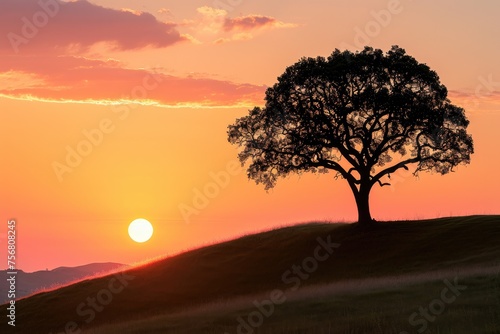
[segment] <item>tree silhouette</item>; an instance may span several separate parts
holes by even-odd
[[[401,48],[393,46],[387,53],[368,47],[357,53],[335,50],[330,57],[304,58],[287,68],[273,87],[267,89],[264,108],[256,107],[249,111],[249,115],[238,119],[228,130],[228,141],[243,148],[238,155],[242,165],[249,161],[248,177],[265,185],[266,190],[273,187],[279,178],[292,173],[336,171],[335,178],[345,178],[354,194],[358,210],[358,223],[369,225],[372,221],[369,204],[369,194],[375,183],[381,186],[390,185],[390,174],[402,168],[408,170],[411,165],[415,176],[421,171],[433,171],[445,175],[460,163],[468,164],[473,150],[473,140],[466,130],[469,123],[463,109],[450,103],[445,86],[441,84],[438,75],[426,65],[418,62]]]

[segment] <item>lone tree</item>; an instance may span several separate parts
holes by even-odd
[[[335,178],[345,178],[354,194],[358,210],[358,223],[369,225],[372,221],[369,204],[369,194],[375,183],[381,186],[390,185],[390,174],[402,168],[407,170],[412,167],[414,176],[421,171],[434,171],[444,175],[460,164],[468,164],[473,150],[473,140],[466,130],[469,123],[463,109],[450,103],[445,86],[441,84],[438,75],[426,65],[418,62],[401,48],[393,46],[385,55],[382,50],[366,47],[360,52],[341,51],[335,50],[330,57],[304,58],[290,67],[278,78],[278,82],[266,91],[264,108],[256,107],[249,111],[249,115],[236,120],[235,124],[229,126],[228,141],[243,148],[239,154],[240,163],[250,162],[247,172],[249,178],[265,185],[266,190],[273,187],[279,178],[292,173],[336,171]]]

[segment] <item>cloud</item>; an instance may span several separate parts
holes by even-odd
[[[0,0],[0,36],[8,37],[0,39],[0,95],[4,97],[47,101],[110,104],[132,102],[165,106],[192,106],[205,107],[228,106],[250,106],[262,104],[266,87],[242,83],[237,83],[205,77],[180,77],[145,69],[130,69],[117,60],[104,60],[100,55],[89,57],[94,47],[103,45],[124,51],[149,47],[164,48],[183,41],[190,43],[200,43],[196,36],[187,34],[181,35],[176,24],[160,22],[151,14],[126,9],[118,10],[101,7],[84,0],[65,2],[54,0]],[[227,12],[202,6],[198,11],[206,21],[222,32]],[[17,53],[8,39],[14,35],[27,41],[19,44]],[[241,39],[250,38],[245,31],[238,31],[228,38]]]
[[[223,25],[225,17],[227,16],[227,12],[225,10],[213,8],[211,7],[205,6],[197,9],[197,13],[201,14],[201,20],[193,21],[196,30],[209,33],[216,34],[220,31]]]
[[[65,102],[63,101],[109,104],[132,101],[138,103],[177,107],[182,106],[210,107],[223,106],[251,106],[262,103],[266,87],[200,77],[177,77],[156,71],[143,69],[131,69],[123,68],[120,63],[114,60],[104,61],[72,56],[54,56],[47,55],[35,57],[0,57],[0,77],[2,81],[0,88],[0,95],[12,98]]]
[[[62,49],[70,48],[84,50],[98,43],[109,43],[114,49],[125,50],[144,48],[149,46],[158,48],[166,47],[188,39],[181,35],[173,23],[166,23],[158,21],[152,14],[127,10],[119,10],[102,7],[83,0],[68,2],[62,2],[55,0],[0,0],[0,36],[7,36],[0,45],[0,52],[10,52],[14,51],[25,52],[58,52]]]
[[[226,18],[223,27],[224,31],[228,32],[236,30],[242,30],[246,31],[265,28],[288,28],[295,27],[298,25],[283,22],[276,19],[268,16],[256,15],[250,15],[246,16],[232,18]]]
[[[214,8],[208,6],[204,6],[202,7],[197,8],[197,12],[201,14],[206,17],[213,18],[223,18],[228,15],[226,10]]]
[[[282,22],[275,18],[269,16],[259,15],[250,15],[230,18],[228,12],[222,9],[213,8],[208,6],[197,8],[197,12],[202,16],[200,20],[190,22],[194,29],[204,32],[220,35],[221,36],[215,39],[214,44],[220,44],[232,41],[248,40],[254,38],[256,32],[261,32],[266,29],[289,28],[296,27],[296,24]]]
[[[161,8],[156,12],[159,14],[171,16],[173,16],[172,12],[169,9],[165,8]]]

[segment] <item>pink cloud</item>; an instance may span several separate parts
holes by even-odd
[[[0,95],[14,98],[111,104],[127,101],[156,104],[162,106],[250,106],[262,103],[266,87],[198,77],[177,77],[142,69],[129,69],[117,60],[98,60],[85,57],[94,45],[104,43],[122,51],[147,47],[166,47],[182,41],[198,42],[193,36],[180,34],[175,24],[160,22],[151,14],[126,10],[118,10],[101,7],[84,0],[65,2],[54,0],[0,0],[0,38],[0,67]],[[27,40],[16,45],[17,49],[12,46],[12,36],[17,36],[17,40]]]
[[[94,60],[81,57],[65,56],[55,57],[48,55],[29,59],[32,57],[0,57],[0,75],[4,72],[3,83],[0,87],[0,95],[16,98],[27,98],[56,101],[75,101],[111,104],[120,101],[134,101],[140,103],[149,103],[164,106],[200,106],[204,107],[225,106],[250,106],[262,103],[266,87],[249,84],[241,84],[208,78],[190,77],[177,77],[148,70],[138,70],[122,68],[118,62]],[[30,78],[32,85],[25,83],[21,85],[16,84],[16,77]]]
[[[282,22],[272,17],[259,15],[250,15],[246,16],[232,18],[226,18],[224,22],[223,29],[227,32],[237,30],[245,30],[245,31],[268,27],[279,28],[294,27],[297,25]]]
[[[150,13],[135,13],[130,11],[105,8],[91,3],[86,0],[63,2],[56,0],[0,0],[0,36],[4,37],[0,45],[0,52],[50,52],[59,52],[63,49],[70,47],[84,50],[97,43],[108,43],[117,49],[125,50],[143,48],[148,46],[157,47],[166,47],[188,39],[178,32],[175,24],[160,22]]]
[[[220,35],[212,42],[215,44],[222,44],[227,42],[236,41],[249,40],[255,37],[255,35],[261,33],[265,30],[280,28],[287,28],[296,27],[296,24],[282,22],[275,18],[269,16],[259,15],[248,15],[233,18],[229,17],[229,13],[222,9],[205,6],[197,9],[200,19],[190,21],[187,25],[189,25],[198,32],[208,33],[214,35]]]

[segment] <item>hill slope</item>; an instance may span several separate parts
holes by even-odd
[[[368,230],[353,224],[312,224],[293,226],[249,236],[191,251],[126,271],[124,276],[118,277],[112,275],[82,282],[50,292],[36,295],[16,303],[17,318],[15,327],[25,333],[43,333],[64,331],[65,325],[69,333],[79,328],[86,328],[109,322],[128,320],[178,310],[213,300],[232,298],[236,296],[292,287],[297,283],[304,286],[361,278],[380,277],[478,265],[496,264],[500,258],[500,216],[471,216],[418,221],[379,223],[377,227]],[[337,243],[328,257],[324,244]],[[316,255],[322,258],[315,266],[312,258]],[[294,265],[301,265],[302,271],[298,270]],[[309,268],[309,273],[304,273],[305,268]]]

